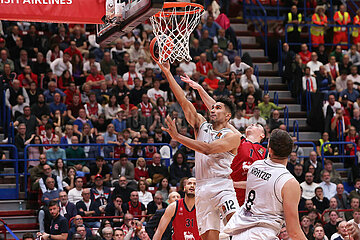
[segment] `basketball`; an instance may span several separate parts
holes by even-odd
[[[171,37],[169,36],[164,35],[160,35],[160,36],[153,38],[150,44],[150,52],[154,60],[159,61],[159,60],[163,62],[168,60],[174,48],[174,43]],[[161,41],[158,41],[158,37],[159,39]]]

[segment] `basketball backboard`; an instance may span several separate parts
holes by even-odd
[[[137,26],[147,20],[162,9],[165,0],[107,0],[107,5],[110,1],[110,7],[112,11],[108,16],[103,16],[104,24],[97,24],[97,35],[96,39],[97,43],[101,43],[108,44],[114,41],[118,38],[133,30]]]

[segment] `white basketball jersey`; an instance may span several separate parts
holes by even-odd
[[[227,232],[236,234],[237,230],[245,230],[245,229],[257,226],[262,227],[269,227],[279,232],[284,222],[284,212],[282,203],[283,203],[281,192],[284,185],[289,180],[294,178],[292,174],[288,171],[284,165],[274,162],[269,159],[265,159],[253,163],[248,172],[245,201],[240,210],[230,221],[227,227],[232,230]]]
[[[231,152],[227,152],[205,155],[199,152],[195,152],[195,175],[197,180],[207,179],[214,178],[228,178],[232,172],[231,168],[231,164],[234,156]],[[210,123],[204,121],[200,127],[196,139],[203,142],[210,143],[218,139],[222,138],[228,133],[232,133],[232,130],[228,128],[224,128],[219,131],[215,131]]]

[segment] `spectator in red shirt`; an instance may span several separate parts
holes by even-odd
[[[299,52],[299,54],[303,63],[306,64],[310,61],[311,61],[311,53],[312,52],[308,51],[308,48],[306,44],[302,44],[301,47],[301,52]]]
[[[103,75],[99,74],[99,72],[96,66],[95,65],[91,65],[91,74],[86,78],[86,82],[90,84],[92,87],[92,89],[100,89],[100,84],[104,82],[105,84],[105,79]]]
[[[208,86],[211,91],[213,91],[218,88],[218,86],[219,80],[214,73],[213,70],[209,70],[208,73],[207,79],[206,77],[204,81]]]
[[[342,124],[342,128],[344,133],[346,133],[348,132],[351,125],[349,117],[343,115],[343,109],[339,108],[337,109],[336,110],[336,114],[331,120],[331,129],[332,131],[336,131],[336,135],[338,132],[338,127],[341,123]]]
[[[136,163],[135,174],[134,179],[137,181],[141,180],[145,180],[149,178],[148,170],[146,166],[146,162],[144,158],[141,157],[137,159]]]
[[[38,76],[36,74],[32,73],[31,67],[30,66],[26,66],[24,69],[23,73],[18,76],[18,80],[20,81],[20,87],[25,87],[23,88],[28,89],[30,88],[30,84],[31,82],[35,82],[37,86],[38,83],[37,78],[38,80]]]
[[[130,201],[125,203],[123,203],[122,207],[123,211],[127,213],[128,214],[132,214],[132,215],[137,217],[138,219],[140,216],[144,216],[146,213],[146,206],[139,201],[139,196],[137,191],[133,191],[130,195]],[[142,222],[146,221],[145,220],[145,217],[143,217],[139,220]]]
[[[350,126],[348,134],[345,139],[346,142],[352,142],[356,144],[358,136],[357,135],[356,128],[354,126]],[[347,154],[350,155],[355,155],[355,149],[354,145],[350,144],[347,144],[345,148]]]
[[[81,99],[80,92],[76,87],[75,83],[73,82],[71,82],[68,89],[67,88],[64,92],[66,95],[65,100],[65,104],[68,106],[72,104],[73,102],[73,97],[74,95],[78,95]],[[81,103],[81,100],[80,101]]]
[[[75,41],[71,41],[70,43],[70,47],[69,47],[63,51],[65,52],[63,53],[68,53],[70,56],[71,57],[76,54],[77,56],[78,54],[81,60],[82,61],[83,61],[83,57],[80,51],[76,46],[76,42]]]
[[[74,82],[74,79],[71,74],[69,70],[65,70],[58,80],[58,88],[64,91],[66,89],[70,86],[70,83]]]
[[[211,63],[207,61],[207,58],[205,53],[202,53],[200,56],[200,61],[196,63],[196,71],[200,73],[201,76],[206,78],[208,75],[209,70],[213,69],[213,67]]]

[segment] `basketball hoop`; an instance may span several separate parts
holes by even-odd
[[[188,61],[192,60],[189,53],[189,39],[191,34],[198,24],[203,13],[204,7],[200,4],[181,2],[165,2],[162,10],[155,14],[150,19],[155,37],[151,42],[150,47],[150,51],[154,59],[160,62],[170,61],[172,63],[176,61],[176,60],[180,62],[184,60]]]

